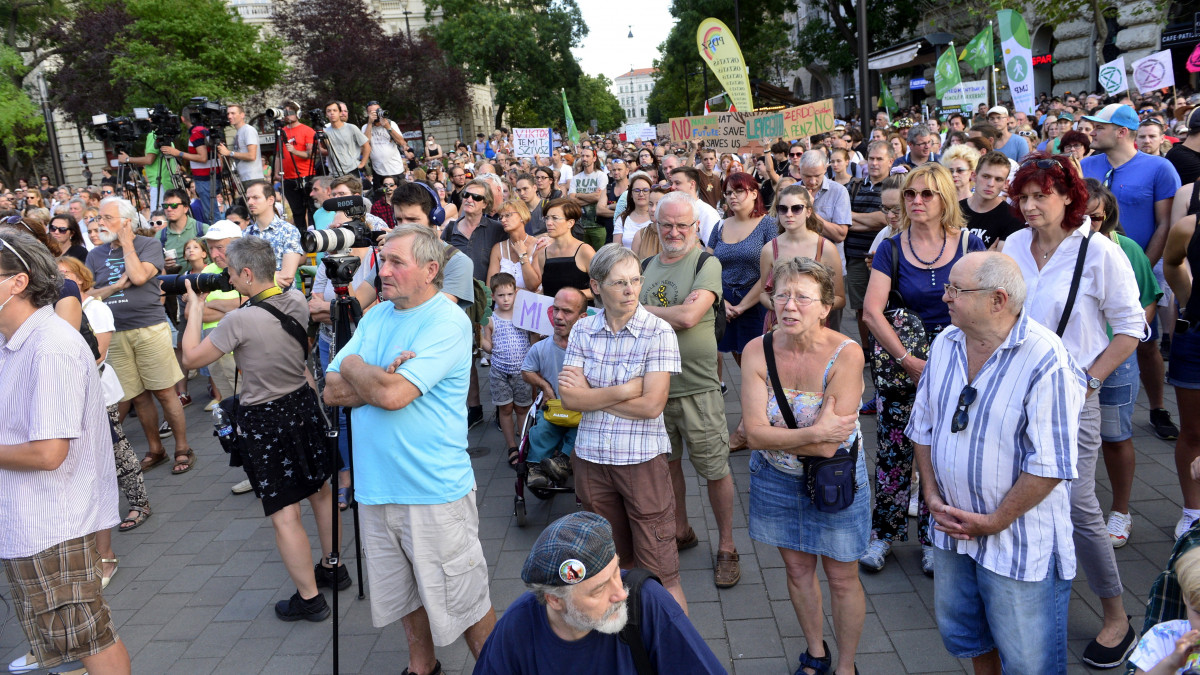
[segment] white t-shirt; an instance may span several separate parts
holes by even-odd
[[[711,206],[707,203],[701,200],[697,200],[696,203],[700,225],[700,230],[701,242],[708,242],[711,236],[712,230],[722,221],[722,216]]]
[[[564,162],[561,167],[557,168],[560,174],[558,185],[563,185],[570,186],[573,178],[573,171],[570,165]]]
[[[111,309],[102,301],[90,296],[86,296],[82,308],[94,334],[111,333],[115,331],[115,323]],[[120,402],[124,392],[114,368],[105,362],[101,377],[101,382],[104,393],[104,401],[106,407]]]
[[[1149,671],[1174,651],[1176,641],[1193,628],[1187,619],[1181,619],[1155,624],[1141,639],[1129,658],[1129,663],[1133,664],[1144,672]],[[1200,662],[1200,655],[1194,655],[1185,662],[1185,668],[1173,672],[1182,673],[1190,665]]]
[[[882,241],[895,235],[896,233],[891,226],[886,226],[880,230],[870,246],[869,251],[869,255],[874,255]]]
[[[603,192],[607,186],[608,180],[607,174],[599,170],[595,170],[590,173],[579,173],[574,175],[571,181],[570,194],[590,194],[598,191]]]
[[[625,219],[618,217],[614,222],[613,236],[615,240],[618,236],[621,244],[626,248],[632,248],[633,241],[636,234],[651,223],[652,219],[648,218],[645,222],[638,222],[634,221],[635,214],[631,213],[629,217]]]
[[[375,125],[363,125],[361,131],[369,138],[371,145],[370,161],[374,172],[377,176],[397,176],[405,173],[406,165],[404,154],[386,129]],[[394,121],[387,120],[390,128],[398,134],[402,133]]]
[[[264,178],[261,159],[261,147],[254,160],[235,160],[236,170],[241,181],[260,180]],[[251,124],[245,124],[236,131],[232,152],[243,153],[248,152],[248,147],[252,145],[259,146],[259,136],[257,131]]]

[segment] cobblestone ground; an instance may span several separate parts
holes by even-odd
[[[146,473],[154,515],[135,532],[113,534],[121,566],[106,593],[121,635],[132,656],[134,674],[281,673],[333,673],[332,623],[283,623],[274,616],[273,604],[295,592],[276,551],[273,532],[253,494],[233,496],[229,488],[245,476],[230,466],[211,432],[211,416],[203,411],[204,383],[199,377],[190,383],[196,403],[187,409],[189,436],[199,460],[194,471],[173,477],[165,464]],[[705,490],[686,461],[688,512],[702,545],[681,554],[682,577],[693,623],[731,673],[792,674],[805,644],[787,594],[781,559],[777,550],[751,542],[747,533],[748,452],[731,457],[737,489],[734,511],[735,541],[741,554],[742,580],[735,588],[720,591],[713,586],[711,569],[717,537]],[[913,541],[897,544],[884,572],[861,575],[867,598],[866,622],[857,660],[861,673],[970,673],[969,662],[950,657],[941,644],[932,613],[933,583],[920,573],[920,545]],[[481,537],[492,577],[491,598],[499,614],[524,591],[518,573],[531,545],[546,523],[577,508],[571,494],[543,502],[529,495],[527,526],[519,528],[513,515],[514,475],[505,465],[502,439],[489,414],[487,423],[472,430],[469,438],[478,487]],[[1116,553],[1126,591],[1125,608],[1140,629],[1148,588],[1169,555],[1181,501],[1173,458],[1173,445],[1152,436],[1144,392],[1135,415],[1135,446],[1139,454],[1132,503],[1134,527],[1130,543]],[[372,628],[368,600],[357,600],[357,585],[339,595],[339,670],[343,673],[399,673],[407,663],[406,640],[399,622],[382,629]],[[1074,584],[1069,631],[1072,673],[1086,672],[1077,656],[1100,627],[1099,603],[1080,576]],[[6,663],[26,652],[27,645],[9,602],[0,625],[0,652]],[[470,673],[474,662],[462,639],[437,652],[446,674]],[[726,358],[725,377],[730,386],[726,401],[731,430],[740,418],[738,375],[733,359]],[[147,447],[136,419],[128,419],[125,428],[140,456]],[[870,465],[874,458],[875,422],[866,416],[862,422]],[[1108,481],[1101,462],[1097,477],[1102,508],[1108,511]],[[833,645],[827,586],[822,580],[827,640]],[[351,522],[347,516],[347,564],[354,568]],[[315,523],[305,503],[305,522],[315,542]],[[1167,408],[1175,410],[1174,392],[1168,387]],[[12,598],[5,583],[0,589],[7,603]]]

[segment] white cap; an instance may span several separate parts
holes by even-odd
[[[226,219],[222,219],[212,224],[202,238],[206,240],[221,240],[235,238],[240,238],[243,236],[241,228],[233,222]]]
[[[1006,116],[1010,115],[1008,111],[1004,106],[994,106],[987,111],[988,116],[995,114]]]

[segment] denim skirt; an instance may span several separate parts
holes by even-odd
[[[871,526],[871,496],[863,452],[859,453],[856,469],[857,488],[854,501],[848,508],[836,513],[828,513],[817,510],[807,493],[805,477],[784,473],[772,466],[759,451],[752,451],[749,465],[751,478],[750,497],[749,534],[752,539],[769,545],[826,557],[842,562],[856,561],[866,552]]]

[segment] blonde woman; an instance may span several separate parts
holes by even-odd
[[[767,280],[760,297],[760,303],[768,309],[764,329],[769,331],[775,326],[773,275],[773,269],[777,261],[804,258],[816,260],[827,266],[832,273],[834,300],[830,309],[836,310],[845,306],[845,297],[841,258],[835,244],[821,235],[821,223],[815,212],[811,194],[803,185],[794,184],[780,192],[776,200],[776,218],[779,224],[779,236],[762,247],[760,259],[761,278]]]
[[[940,163],[949,170],[953,183],[956,188],[959,201],[969,198],[973,190],[976,169],[980,157],[979,153],[972,145],[960,144],[947,149],[941,156]]]

